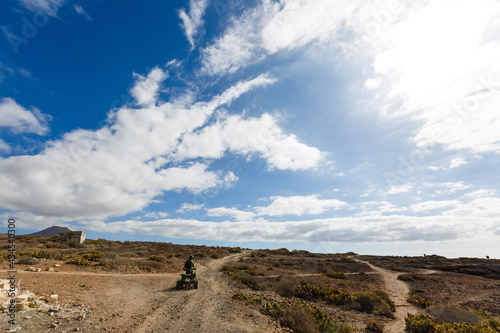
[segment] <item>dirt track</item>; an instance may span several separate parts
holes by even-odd
[[[421,313],[420,309],[412,304],[408,303],[406,299],[409,294],[410,290],[406,283],[398,279],[398,276],[402,273],[381,268],[373,265],[368,262],[357,260],[367,264],[378,274],[382,276],[384,283],[384,289],[395,303],[396,305],[395,320],[387,324],[384,329],[384,332],[391,333],[400,333],[405,331],[405,323],[404,319],[408,313],[414,314]]]
[[[30,290],[38,295],[47,295],[55,291],[60,298],[58,317],[32,310],[20,312],[17,319],[19,332],[67,332],[78,329],[78,332],[283,332],[269,318],[253,309],[231,299],[238,289],[233,281],[219,272],[220,267],[227,262],[235,261],[246,253],[239,253],[221,259],[209,261],[205,266],[198,263],[199,290],[175,290],[175,284],[181,275],[168,273],[160,274],[130,274],[75,272],[42,272],[38,273],[19,271],[18,276],[21,280],[21,288]],[[53,323],[58,324],[56,329],[46,329]],[[6,323],[2,320],[0,327],[7,328]]]

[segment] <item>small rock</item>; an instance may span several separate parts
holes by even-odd
[[[54,323],[52,323],[49,325],[49,329],[50,328],[54,329],[58,327],[58,324]]]

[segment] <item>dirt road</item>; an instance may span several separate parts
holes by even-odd
[[[241,308],[231,300],[234,291],[228,283],[229,282],[219,271],[221,266],[228,262],[234,261],[245,254],[235,254],[222,259],[209,262],[205,267],[201,267],[197,270],[199,278],[199,290],[177,290],[173,288],[166,290],[163,295],[161,304],[152,314],[145,318],[144,322],[133,331],[138,333],[153,332],[262,332],[280,332],[280,330],[269,323],[269,319],[263,315],[251,309]],[[176,276],[171,285],[175,285]]]
[[[378,275],[379,273],[382,277],[384,282],[384,289],[395,303],[396,305],[395,320],[387,324],[384,329],[384,332],[389,333],[400,333],[405,331],[405,323],[404,319],[408,313],[415,314],[422,312],[419,308],[412,304],[408,303],[406,299],[410,291],[408,286],[405,282],[398,280],[398,276],[403,273],[377,267],[368,262],[359,260],[358,261],[368,264]]]
[[[283,332],[281,328],[276,327],[272,321],[254,308],[232,299],[233,295],[239,291],[237,283],[220,272],[220,267],[226,263],[235,261],[246,253],[238,253],[221,259],[209,261],[205,264],[197,263],[199,282],[199,290],[176,290],[175,285],[181,274],[164,273],[160,274],[132,274],[77,272],[31,272],[19,271],[18,276],[21,280],[21,288],[29,290],[37,295],[49,295],[54,292],[58,294],[60,302],[55,307],[59,309],[55,316],[49,316],[45,313],[39,313],[36,309],[25,311],[19,314],[17,331],[28,332],[43,332],[47,331],[64,332],[76,331],[83,332],[211,332]],[[8,325],[2,321],[0,327]]]

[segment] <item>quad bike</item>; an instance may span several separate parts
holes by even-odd
[[[181,276],[181,280],[177,281],[176,288],[176,289],[180,290],[181,289],[186,289],[192,286],[194,290],[195,289],[198,289],[198,281],[196,272],[190,272],[186,271],[186,273],[182,273]]]

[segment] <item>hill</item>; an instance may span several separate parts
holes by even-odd
[[[29,236],[35,236],[50,237],[54,236],[59,235],[59,233],[67,231],[71,231],[69,228],[56,226],[53,226],[34,233],[29,234]]]

